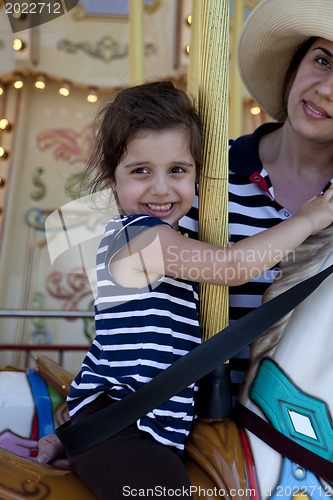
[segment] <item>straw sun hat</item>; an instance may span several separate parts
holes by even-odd
[[[276,120],[284,121],[286,115],[283,106],[283,86],[286,73],[290,63],[299,46],[310,37],[315,36],[333,41],[333,0],[262,0],[250,14],[244,25],[239,38],[238,47],[238,63],[241,77],[251,96],[262,109]]]

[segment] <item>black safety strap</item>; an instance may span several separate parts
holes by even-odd
[[[333,481],[333,463],[308,449],[289,438],[276,429],[266,421],[250,410],[237,402],[234,412],[233,417],[238,424],[254,434],[281,455],[286,457],[290,460],[298,465],[331,482]]]
[[[58,428],[56,432],[64,447],[67,456],[73,456],[83,452],[99,444],[127,427],[146,414],[206,375],[236,354],[262,334],[298,305],[316,289],[333,271],[333,264],[316,275],[300,283],[249,313],[203,343],[175,362],[145,385],[125,398],[97,412],[74,424],[67,422]]]

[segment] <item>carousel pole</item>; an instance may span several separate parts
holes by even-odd
[[[204,138],[202,172],[199,181],[199,239],[218,245],[226,245],[228,240],[228,79],[229,57],[229,0],[200,0],[200,39],[199,110],[203,120]],[[199,390],[196,396],[196,413],[199,417],[194,422],[186,444],[184,464],[191,484],[197,491],[225,491],[223,498],[232,498],[231,491],[240,491],[248,485],[242,454],[242,444],[237,426],[230,418],[232,407],[229,364],[226,363],[215,369],[206,377],[200,380]],[[200,323],[203,340],[207,340],[228,325],[228,292],[226,287],[200,285]],[[200,500],[200,494],[193,492],[193,500]],[[222,496],[217,493],[210,496],[216,500]]]
[[[229,136],[231,138],[239,137],[242,133],[243,111],[243,84],[238,70],[237,59],[237,44],[240,32],[244,22],[244,10],[245,12],[244,0],[234,0],[233,3],[232,29],[231,44],[230,80],[232,91],[230,95],[230,113]]]
[[[129,48],[130,64],[130,85],[138,85],[144,83],[144,40],[143,23],[144,19],[143,15],[144,9],[144,0],[129,0],[129,16],[130,38]]]
[[[228,241],[228,78],[229,56],[229,0],[193,0],[194,4],[200,4],[200,13],[199,24],[200,28],[199,75],[198,81],[199,109],[202,118],[204,135],[203,154],[203,164],[199,180],[199,240],[225,247]],[[198,416],[213,419],[224,419],[230,416],[232,406],[231,399],[230,368],[228,363],[224,363],[201,380],[196,404]],[[200,284],[200,324],[203,342],[227,326],[229,321],[228,288],[202,284]],[[192,51],[190,46],[190,57]]]
[[[200,43],[199,34],[199,30],[200,22],[199,24],[200,14],[200,0],[193,0],[192,9],[192,16],[191,29],[190,42],[189,63],[187,75],[187,91],[191,96],[195,103],[198,104],[199,73],[199,49]]]
[[[225,246],[228,241],[228,77],[229,55],[229,0],[200,0],[200,63],[199,86],[199,107],[203,122],[204,135],[203,158],[203,166],[199,181],[199,239],[216,245]],[[207,340],[228,325],[228,288],[202,284],[200,288],[200,320],[203,340]]]

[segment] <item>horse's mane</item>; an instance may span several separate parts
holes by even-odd
[[[333,248],[333,224],[323,231],[311,236],[301,245],[280,262],[280,270],[273,283],[268,289],[263,296],[263,303],[268,301],[284,292],[296,284],[319,272],[323,260]],[[284,331],[287,322],[292,312],[290,312],[251,345],[249,367],[244,380],[241,390],[242,395],[246,395],[258,368],[259,361],[264,357],[271,355],[274,351]]]

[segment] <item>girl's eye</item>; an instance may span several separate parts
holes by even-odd
[[[182,167],[178,166],[176,166],[171,169],[171,173],[183,173],[185,171]]]
[[[139,167],[135,169],[132,173],[137,174],[146,174],[148,173],[148,169],[144,167]]]

